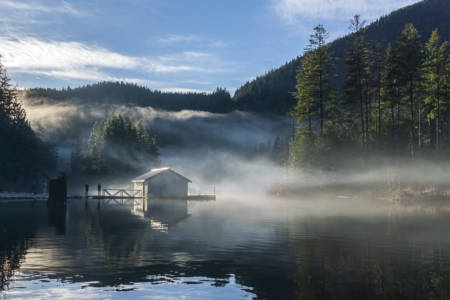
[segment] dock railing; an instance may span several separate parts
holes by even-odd
[[[114,198],[143,198],[142,190],[136,190],[118,189],[103,189],[103,193],[102,194],[103,198],[109,198],[107,197]]]

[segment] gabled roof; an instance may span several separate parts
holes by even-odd
[[[133,179],[132,182],[143,182],[164,172],[171,172],[180,177],[184,179],[189,182],[193,182],[191,180],[178,173],[167,167],[163,167],[163,168],[152,169],[148,172]]]

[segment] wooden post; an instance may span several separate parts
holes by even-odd
[[[101,194],[101,184],[99,184],[97,185],[98,193],[99,198]]]
[[[66,205],[67,193],[67,182],[66,177],[64,173],[58,174],[58,178],[50,180],[48,186],[49,190],[48,207],[63,207]]]
[[[89,190],[89,185],[87,184],[85,184],[85,198],[87,199],[88,198]]]

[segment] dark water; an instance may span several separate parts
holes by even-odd
[[[155,205],[145,214],[128,205],[102,204],[98,209],[96,202],[70,201],[66,210],[48,210],[44,202],[0,203],[0,291],[0,298],[11,299],[29,298],[36,299],[169,299],[241,299],[450,299],[450,211],[443,209],[405,208],[393,205],[375,205],[370,207],[355,200],[330,199],[326,201],[310,200],[286,202],[276,199],[227,200],[219,198],[218,202],[177,204],[176,209]]]

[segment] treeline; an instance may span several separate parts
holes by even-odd
[[[56,161],[56,155],[50,146],[46,144],[38,138],[31,128],[23,108],[17,97],[17,91],[11,84],[6,71],[0,62],[0,191],[43,192],[43,184],[55,165]]]
[[[382,47],[386,47],[390,43],[394,43],[404,26],[409,23],[413,24],[424,37],[428,38],[433,29],[437,28],[444,40],[450,40],[450,0],[425,0],[401,9],[382,17],[365,28],[361,34],[365,41],[372,43],[379,42]],[[246,83],[236,90],[233,99],[236,103],[236,107],[241,110],[257,112],[273,112],[281,114],[287,114],[292,110],[296,103],[290,94],[296,90],[296,74],[305,56],[300,56],[279,67]],[[332,85],[336,87],[342,86],[345,80],[346,65],[345,58],[354,38],[353,33],[331,42],[328,49],[331,56],[335,58],[334,65],[334,76],[331,80]]]
[[[124,175],[140,171],[148,170],[158,162],[158,149],[156,137],[150,135],[142,121],[136,123],[127,118],[113,114],[106,121],[95,123],[91,131],[88,142],[80,149],[72,153],[71,160],[71,172],[74,177],[80,177],[80,175],[93,176],[105,176]]]
[[[330,53],[326,40],[328,33],[322,25],[317,26],[311,36],[309,45],[304,56],[302,66],[298,69],[296,90],[293,95],[297,102],[293,115],[300,125],[290,148],[289,161],[293,166],[334,168],[370,153],[379,153],[406,156],[413,158],[431,153],[435,155],[447,155],[450,144],[450,58],[448,54],[448,42],[441,39],[438,30],[434,30],[425,44],[417,29],[411,24],[406,24],[395,42],[384,47],[379,43],[368,43],[364,36],[364,24],[356,14],[350,25],[353,38],[345,59],[345,75],[343,84],[335,87],[332,83],[336,71],[335,60]]]
[[[151,89],[131,83],[119,82],[100,82],[75,88],[54,89],[50,88],[34,88],[26,91],[27,97],[34,98],[47,98],[58,101],[73,101],[82,104],[128,104],[146,107],[150,107],[172,111],[189,110],[196,110],[222,113],[231,112],[234,108],[234,104],[231,99],[230,94],[225,88],[217,88],[213,93],[183,93],[163,92]]]

